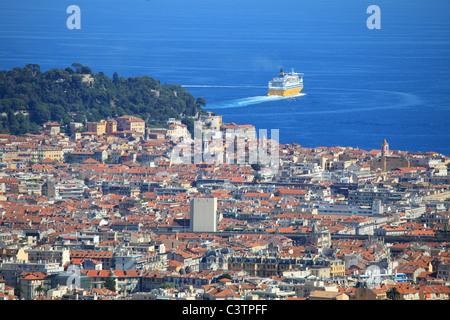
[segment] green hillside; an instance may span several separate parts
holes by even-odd
[[[82,122],[96,121],[128,114],[140,117],[148,123],[153,124],[165,121],[169,118],[176,118],[188,123],[192,121],[191,117],[204,112],[201,107],[205,105],[205,101],[202,97],[197,99],[182,87],[178,85],[170,84],[161,85],[159,81],[147,76],[123,78],[115,72],[112,79],[100,71],[97,75],[88,67],[74,62],[71,67],[64,69],[53,69],[42,72],[39,65],[29,64],[22,68],[17,68],[7,71],[0,71],[0,133],[6,133],[18,135],[30,132],[36,132],[42,128],[42,124],[52,120],[67,126],[71,121]]]

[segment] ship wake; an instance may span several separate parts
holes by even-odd
[[[257,96],[235,99],[212,103],[212,104],[208,106],[208,109],[216,109],[233,108],[244,107],[250,105],[258,104],[273,101],[297,98],[306,95],[305,93],[298,93],[300,94],[289,96]]]
[[[182,87],[187,88],[267,88],[267,86],[261,86],[243,85],[197,85],[185,84],[187,85],[182,85]]]

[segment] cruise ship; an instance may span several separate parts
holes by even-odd
[[[269,82],[268,89],[268,96],[290,96],[294,95],[299,94],[303,87],[303,73],[295,73],[293,69],[290,73],[284,73],[282,67],[279,74],[279,77],[274,78]]]

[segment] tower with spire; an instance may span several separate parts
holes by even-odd
[[[383,157],[387,157],[389,154],[389,145],[385,138],[383,142],[381,145],[381,156]]]

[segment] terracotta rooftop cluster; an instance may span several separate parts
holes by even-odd
[[[279,145],[279,171],[267,173],[265,166],[218,163],[172,163],[170,156],[175,144],[166,131],[154,129],[152,134],[132,131],[98,134],[69,135],[57,130],[44,130],[40,134],[23,136],[0,135],[0,264],[0,293],[5,300],[19,297],[18,287],[25,290],[22,297],[32,299],[53,298],[117,299],[171,297],[215,299],[239,299],[250,297],[266,299],[381,299],[390,297],[394,286],[403,299],[436,299],[448,296],[448,245],[445,241],[450,219],[448,200],[450,196],[447,168],[450,158],[433,152],[421,153],[337,147],[305,148],[298,144]],[[198,197],[217,198],[217,233],[193,233],[190,229],[190,201]],[[80,277],[90,284],[85,288],[64,288],[64,274],[71,267],[81,268]],[[388,279],[375,288],[365,287],[365,273],[373,265],[386,273]],[[114,277],[116,291],[104,288],[107,277]]]

